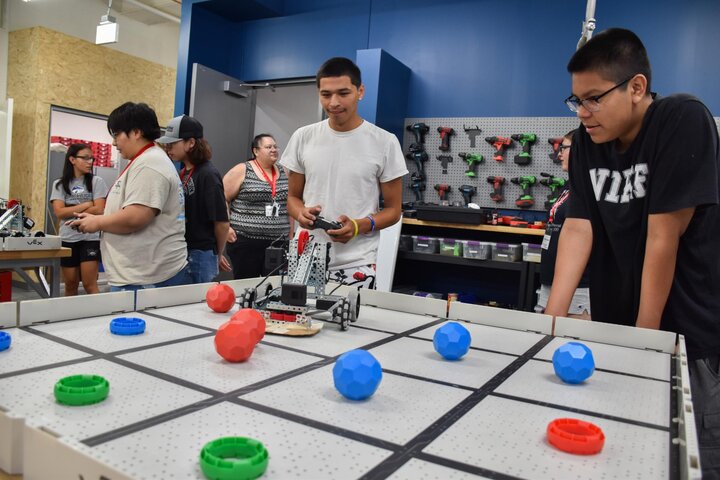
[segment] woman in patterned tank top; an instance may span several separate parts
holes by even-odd
[[[258,134],[252,142],[253,158],[234,167],[224,176],[223,183],[230,216],[230,227],[226,252],[231,259],[234,279],[258,277],[270,272],[263,272],[265,249],[282,236],[292,234],[292,222],[287,213],[287,199],[288,189],[287,172],[275,164],[279,157],[279,150],[273,137],[269,134]]]

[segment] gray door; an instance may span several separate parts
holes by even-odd
[[[246,161],[250,155],[250,144],[253,138],[256,94],[255,89],[241,86],[244,82],[196,63],[193,67],[193,71],[189,114],[203,124],[205,137],[211,146],[213,153],[212,160],[222,176],[237,163]]]

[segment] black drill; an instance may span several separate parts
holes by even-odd
[[[473,127],[468,128],[463,125],[464,130],[468,136],[470,141],[470,147],[475,149],[476,145],[476,137],[481,133],[481,129],[476,125],[473,129]]]
[[[466,206],[472,201],[472,197],[477,193],[477,188],[473,186],[467,185],[461,185],[458,189],[462,195]]]
[[[455,132],[453,128],[447,127],[438,127],[437,130],[440,134],[441,138],[441,144],[439,148],[442,151],[446,151],[450,150],[450,138]]]
[[[424,163],[428,160],[428,154],[424,151],[417,151],[406,154],[405,157],[409,160],[414,161],[416,165],[418,173],[421,175],[423,180],[425,179],[424,167]]]
[[[424,137],[427,132],[429,132],[429,127],[424,123],[421,122],[406,126],[406,129],[414,134],[415,139],[415,143],[410,148],[412,152],[413,146],[416,148],[423,149],[422,144],[424,144]]]
[[[448,163],[453,163],[453,157],[450,155],[442,155],[435,157],[441,162],[442,168],[442,173],[447,175],[448,171],[447,172]]]
[[[531,208],[534,204],[534,199],[531,193],[531,188],[536,182],[536,176],[523,176],[521,177],[516,177],[511,179],[511,182],[518,185],[522,188],[522,194],[517,198],[515,202],[517,207],[524,208]]]
[[[537,140],[537,136],[534,134],[525,133],[523,134],[517,134],[511,135],[511,139],[518,141],[522,145],[523,151],[519,154],[514,157],[515,163],[519,165],[527,165],[531,162],[532,158],[530,151],[531,147]]]
[[[416,204],[420,204],[424,202],[422,202],[422,194],[421,192],[425,191],[425,185],[424,176],[422,176],[416,172],[411,175],[411,183],[410,187],[415,195],[416,199]]]
[[[493,185],[493,191],[490,195],[490,198],[495,202],[502,202],[504,199],[503,190],[503,186],[505,183],[505,178],[500,176],[487,176],[487,181]]]

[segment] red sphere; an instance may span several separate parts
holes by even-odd
[[[249,323],[256,339],[256,343],[260,341],[264,336],[266,329],[266,323],[264,317],[256,310],[248,308],[241,309],[233,315],[230,320],[232,322],[244,322]]]
[[[235,303],[236,298],[234,290],[226,284],[218,283],[209,289],[206,294],[206,300],[209,307],[214,311],[220,313],[224,313],[229,311]]]
[[[229,321],[220,326],[215,336],[215,347],[218,354],[226,360],[230,362],[241,362],[247,360],[252,354],[256,343],[255,338],[255,334],[248,322],[237,322]]]

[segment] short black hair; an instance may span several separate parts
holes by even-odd
[[[110,134],[114,135],[120,132],[128,134],[135,129],[139,130],[144,138],[148,140],[153,141],[161,136],[161,131],[155,111],[151,107],[144,103],[140,103],[126,102],[112,111],[107,121],[107,127]]]
[[[598,73],[608,80],[620,83],[637,74],[643,74],[647,79],[647,94],[651,92],[651,68],[646,49],[637,35],[630,30],[618,28],[611,28],[594,36],[582,47],[574,53],[567,66],[568,73],[575,73],[593,71]]]
[[[344,57],[333,57],[325,62],[319,69],[316,75],[316,82],[318,89],[320,86],[320,79],[328,77],[339,77],[347,75],[350,79],[352,84],[358,88],[362,85],[360,69],[357,66],[352,60]]]

